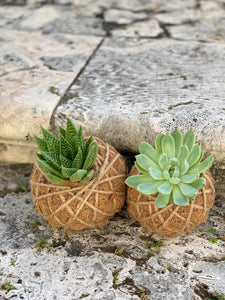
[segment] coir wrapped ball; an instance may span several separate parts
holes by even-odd
[[[157,195],[145,195],[137,191],[137,189],[129,187],[127,189],[127,198],[128,210],[131,216],[150,232],[161,234],[167,237],[173,237],[182,234],[191,230],[200,224],[206,222],[210,209],[213,205],[215,196],[214,184],[214,180],[208,172],[203,175],[206,180],[206,185],[198,193],[195,199],[191,201],[188,206],[179,206],[171,203],[163,208],[158,208],[155,203]],[[140,174],[134,166],[130,174],[131,175],[135,175]]]

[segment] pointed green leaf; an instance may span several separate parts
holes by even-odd
[[[60,136],[64,136],[62,137],[66,138],[66,130],[64,128],[60,127],[59,128]]]
[[[158,187],[158,192],[164,194],[170,194],[172,190],[173,187],[172,184],[171,184],[167,181],[165,182]]]
[[[48,162],[55,168],[59,170],[61,170],[61,165],[60,161],[59,154],[58,154],[54,152],[42,152],[44,151],[41,152],[47,162]]]
[[[206,179],[202,177],[200,178],[194,182],[190,184],[192,185],[192,186],[198,190],[202,189],[202,188],[206,183]]]
[[[180,174],[181,176],[185,174],[186,174],[189,169],[189,164],[187,160],[183,160],[181,163],[180,170]]]
[[[74,168],[68,168],[62,167],[62,173],[64,177],[69,178],[76,172],[80,169]]]
[[[89,146],[93,140],[93,136],[91,135],[86,142],[86,154],[88,151]]]
[[[42,154],[36,153],[39,159],[41,160],[45,160],[44,156]]]
[[[97,142],[94,142],[90,147],[87,154],[86,158],[83,165],[83,169],[86,169],[87,170],[91,168],[95,162],[96,158],[97,158],[98,150],[98,146]]]
[[[74,125],[70,119],[68,117],[67,119],[67,123],[66,134],[66,138],[68,142],[72,145],[73,137],[77,135],[77,131]]]
[[[86,152],[86,145],[83,134],[81,126],[80,127],[77,135],[79,140],[79,145],[84,155]]]
[[[189,130],[185,133],[183,141],[183,144],[187,146],[189,150],[189,154],[191,152],[193,147],[195,143],[195,135],[193,131],[191,130]]]
[[[136,168],[140,173],[148,175],[150,173],[146,170],[145,170],[142,168],[140,166],[137,162],[136,160],[135,162],[135,166]]]
[[[48,151],[48,149],[46,141],[45,141],[40,138],[36,136],[34,136],[35,138],[35,140],[38,146],[40,151]]]
[[[162,149],[161,144],[162,138],[165,136],[163,135],[165,134],[161,133],[158,135],[157,136],[155,140],[155,148],[159,155],[163,152]]]
[[[84,155],[86,154],[86,145],[83,134],[81,126],[80,126],[79,130],[77,134],[78,135],[75,135],[72,141],[72,144],[76,153],[78,152],[78,148],[80,147]]]
[[[199,162],[199,160],[201,157],[201,147],[197,144],[196,143],[193,147],[191,152],[188,158],[189,166],[189,168],[193,166],[194,165]]]
[[[72,161],[68,159],[62,155],[60,155],[61,165],[62,166],[66,168],[72,168]]]
[[[166,153],[162,153],[159,157],[158,163],[161,169],[164,170],[168,164],[168,157]]]
[[[73,157],[74,151],[70,143],[62,136],[60,139],[60,154],[62,155],[68,159],[72,159]]]
[[[182,182],[181,181],[178,185],[181,191],[185,196],[189,196],[189,197],[194,195],[199,191],[191,185],[190,184],[186,184]]]
[[[150,175],[156,180],[164,180],[163,172],[160,170],[150,167],[149,170]]]
[[[180,147],[181,146],[183,142],[183,138],[182,135],[178,129],[175,129],[171,134],[171,135],[174,139],[175,145],[175,157],[177,157]]]
[[[182,193],[177,185],[175,185],[173,189],[173,200],[174,204],[181,206],[185,206],[189,204],[189,200],[188,197],[184,196],[183,193]]]
[[[195,182],[198,178],[199,180],[199,174],[187,174],[180,177],[180,178],[182,182],[186,183],[190,183]]]
[[[163,137],[161,142],[162,152],[167,154],[167,155],[169,159],[175,156],[175,143],[174,138],[170,135],[168,134]]]
[[[73,169],[74,168],[78,168],[78,169],[82,168],[83,164],[83,154],[81,149],[79,146],[77,154],[72,164]]]
[[[145,155],[144,154],[140,154],[136,156],[136,160],[138,164],[142,169],[147,170],[151,167],[155,168],[160,170],[160,168],[158,164],[157,164],[152,160]]]
[[[79,169],[81,170],[79,170],[73,174],[70,178],[70,181],[75,182],[80,182],[87,174],[87,170]]]
[[[37,161],[41,167],[47,171],[48,172],[59,177],[63,178],[63,175],[51,165],[47,162],[42,160],[37,160]]]
[[[158,187],[164,182],[162,181],[156,181],[148,183],[143,183],[138,185],[137,190],[141,193],[147,195],[154,194],[158,192]]]
[[[184,160],[187,160],[189,155],[189,151],[187,146],[181,145],[178,152],[178,156],[177,157],[180,162]]]
[[[159,154],[157,152],[150,144],[146,142],[141,142],[139,146],[139,150],[141,154],[144,154],[156,163],[158,163],[159,158]]]
[[[49,173],[47,173],[46,176],[52,183],[57,184],[63,185],[64,184],[68,181],[66,180],[61,178]]]
[[[128,186],[132,187],[137,188],[138,185],[142,183],[148,183],[153,181],[153,180],[150,175],[135,175],[128,177],[125,182]]]
[[[97,142],[93,140],[94,141],[91,141],[87,149],[86,153],[88,153],[88,152],[92,146],[93,144],[94,146]]]
[[[155,203],[158,208],[162,208],[166,206],[167,206],[167,205],[169,202],[171,196],[169,195],[171,194],[158,194],[157,198],[156,199]]]
[[[94,173],[94,170],[90,170],[87,174],[80,182],[82,183],[86,183],[90,181],[93,177]]]
[[[79,146],[80,148],[79,139],[78,135],[76,135],[75,137],[74,135],[72,142],[72,146],[75,152],[77,153],[78,151]]]
[[[53,152],[55,152],[59,153],[60,149],[60,141],[48,131],[41,126],[41,129],[45,139],[46,145],[47,143],[48,151]]]
[[[189,169],[189,173],[192,174],[202,173],[209,169],[212,166],[213,162],[214,159],[212,155],[209,156],[209,157],[199,164],[196,165]]]

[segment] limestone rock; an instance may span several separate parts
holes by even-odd
[[[225,168],[224,143],[225,138],[224,127],[225,118],[224,113],[224,96],[223,81],[225,46],[217,44],[206,44],[194,42],[183,42],[168,40],[140,40],[119,38],[106,40],[84,72],[68,93],[67,101],[58,106],[55,115],[56,124],[61,125],[65,123],[65,119],[68,115],[77,125],[81,123],[88,133],[92,133],[113,144],[118,150],[137,152],[139,143],[145,140],[152,143],[159,131],[171,132],[176,126],[183,132],[192,127],[196,134],[198,139],[206,153],[214,154],[216,165],[220,168]]]
[[[224,44],[225,36],[225,23],[223,19],[220,20],[215,23],[217,24],[203,22],[205,23],[188,24],[177,26],[173,26],[167,27],[169,32],[170,32],[172,38],[180,40],[193,41],[210,42],[215,43],[219,43]]]
[[[164,32],[162,28],[161,28],[156,20],[152,19],[152,20],[140,22],[135,23],[126,27],[127,28],[122,28],[114,29],[112,32],[112,36],[123,37],[150,37],[152,38],[157,37],[162,34]]]
[[[135,21],[145,19],[147,18],[147,14],[145,13],[136,13],[124,10],[118,9],[109,9],[111,10],[107,10],[104,15],[104,20],[107,22],[111,22],[119,24],[129,24]]]
[[[155,17],[158,21],[164,24],[171,25],[177,25],[185,23],[195,22],[201,18],[201,13],[199,10],[191,9],[185,9],[183,10],[179,10],[175,11],[156,14]]]
[[[11,155],[12,161],[28,162],[32,161],[33,153],[36,149],[32,149],[31,144],[33,136],[40,134],[40,124],[48,128],[53,111],[64,92],[74,79],[75,74],[79,73],[88,58],[96,48],[101,39],[97,37],[87,36],[54,35],[44,36],[39,32],[31,33],[4,29],[6,30],[1,30],[0,36],[2,37],[0,59],[1,64],[0,69],[1,80],[0,87],[0,93],[1,97],[0,106],[1,116],[0,120],[1,136],[0,142],[5,146],[0,149],[1,153],[1,161],[7,161]],[[16,143],[12,140],[21,140],[13,151],[12,145]],[[25,143],[19,151],[15,150],[20,147],[20,143]],[[26,153],[22,153],[28,146]]]
[[[159,236],[147,232],[129,217],[126,208],[116,216],[103,228],[90,229],[77,232],[69,232],[70,240],[66,239],[64,232],[59,229],[52,229],[47,223],[34,209],[34,205],[29,193],[16,194],[8,194],[0,199],[0,236],[1,240],[0,255],[1,284],[7,283],[15,287],[9,291],[2,289],[1,296],[11,298],[15,297],[19,294],[21,298],[44,299],[53,299],[56,294],[61,300],[84,298],[88,299],[127,300],[138,300],[142,297],[159,300],[164,299],[176,299],[178,295],[180,300],[202,299],[198,295],[199,284],[204,283],[211,295],[218,293],[225,294],[225,288],[223,284],[224,267],[223,269],[224,242],[220,237],[224,232],[223,216],[219,204],[223,203],[220,199],[212,210],[208,221],[189,233],[173,239],[163,239]],[[208,239],[212,237],[217,238],[217,243],[210,243]],[[212,227],[217,230],[212,234],[207,230]],[[8,169],[5,165],[3,174]],[[0,167],[0,177],[3,171]]]
[[[161,11],[178,10],[188,8],[193,8],[197,5],[196,4],[195,0],[174,0],[170,1],[164,0],[159,1],[149,0],[111,0],[109,1],[99,0],[97,4],[105,8],[115,7],[117,8],[129,10],[132,9],[132,11],[140,11],[142,10],[158,12]],[[82,2],[82,0],[81,1],[79,0],[78,2]]]
[[[58,12],[54,7],[50,6],[43,6],[37,9],[21,22],[21,25],[23,28],[26,27],[33,29],[37,29],[42,27],[46,24],[54,21],[59,17],[59,13]]]
[[[225,15],[225,10],[223,6],[221,4],[214,1],[201,1],[201,12],[203,21],[206,20],[211,21],[221,19],[223,19]]]

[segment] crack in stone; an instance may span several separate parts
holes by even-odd
[[[8,75],[14,73],[25,71],[30,71],[35,69],[39,69],[38,68],[37,66],[35,66],[28,68],[24,68],[13,70],[14,71],[5,72],[1,74],[0,73],[0,77],[3,77]]]
[[[110,37],[112,36],[111,31],[115,29],[123,29],[127,28],[127,24],[119,24],[115,22],[109,22],[103,21],[102,26],[103,29],[106,33],[106,37]]]
[[[166,37],[171,38],[171,34],[170,33],[166,27],[166,25],[161,22],[158,22],[159,25],[162,30],[163,30],[165,38]]]
[[[168,109],[171,110],[178,106],[187,105],[194,103],[193,101],[190,101],[186,102],[182,102],[172,105],[169,106]]]
[[[56,106],[53,112],[50,120],[50,124],[52,127],[52,131],[53,133],[56,132],[55,119],[55,112],[59,106],[66,102],[67,100],[66,96],[72,86],[73,86],[84,71],[88,65],[99,49],[103,43],[104,41],[104,37],[96,47],[89,57],[84,65],[78,73],[74,80],[71,83],[65,91],[63,95]]]

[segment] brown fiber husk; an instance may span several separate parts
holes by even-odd
[[[168,237],[172,237],[179,234],[182,234],[191,230],[198,225],[206,221],[209,213],[209,209],[213,206],[215,197],[214,180],[207,171],[204,175],[207,182],[205,187],[199,191],[195,199],[191,201],[188,206],[178,206],[173,204],[169,204],[164,208],[158,208],[155,204],[156,195],[144,195],[138,192],[136,188],[127,187],[127,196],[128,210],[131,216],[140,222],[140,224],[150,231],[161,234]],[[135,167],[133,167],[129,175],[137,175],[139,173]]]
[[[51,183],[45,174],[45,171],[36,163],[34,166],[31,181],[31,192],[37,211],[54,227],[63,227],[67,233],[67,229],[78,230],[103,226],[107,223],[109,218],[122,209],[125,199],[125,186],[124,181],[127,175],[127,170],[124,158],[117,152],[115,148],[97,138],[93,138],[98,142],[98,155],[93,168],[95,172],[92,180],[85,184],[70,182],[64,185],[58,185]]]

